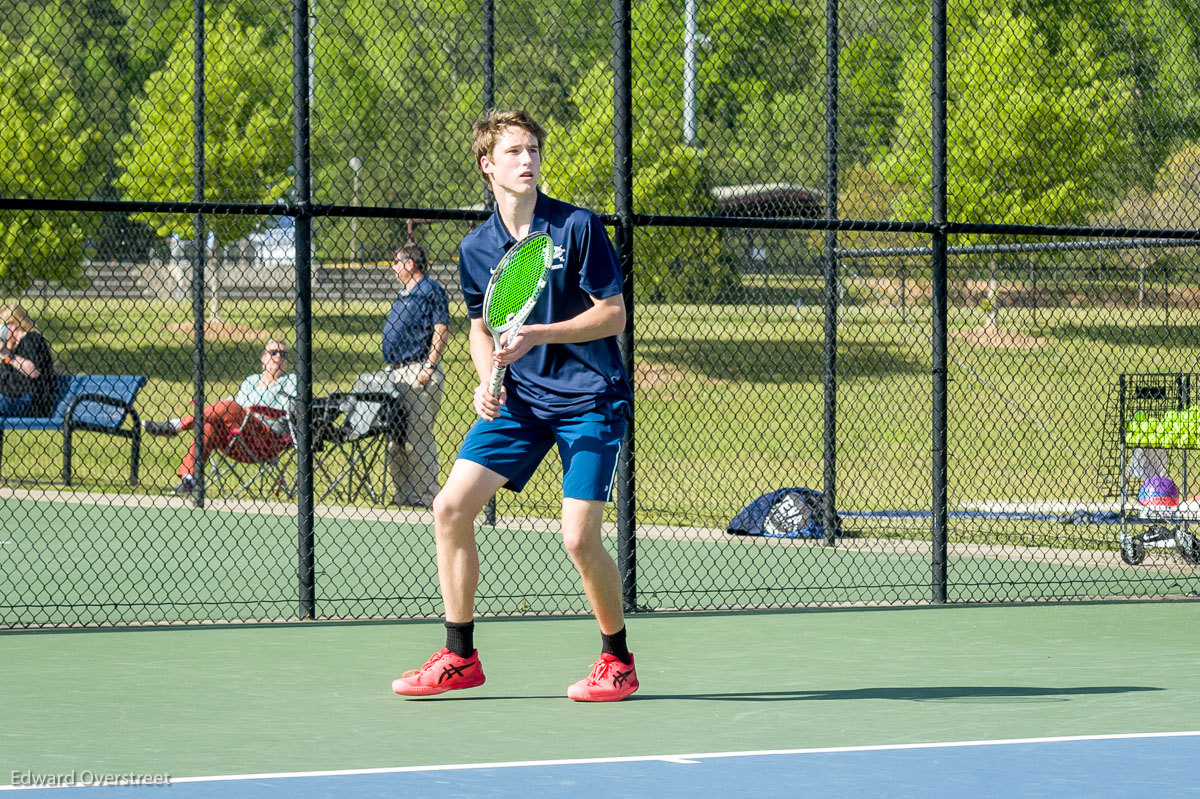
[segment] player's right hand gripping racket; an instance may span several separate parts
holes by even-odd
[[[554,248],[551,238],[546,232],[534,232],[513,245],[501,260],[492,274],[485,292],[483,307],[483,316],[487,327],[492,334],[496,350],[501,349],[501,336],[506,333],[511,341],[530,314],[546,284],[545,274],[551,264]],[[507,367],[494,365],[489,388],[493,396],[499,397]]]

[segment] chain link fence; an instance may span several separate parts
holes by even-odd
[[[457,244],[491,209],[470,154],[470,124],[486,108],[529,108],[548,129],[542,189],[602,214],[626,271],[630,323],[621,341],[635,387],[634,423],[604,527],[631,611],[1196,596],[1200,579],[1187,454],[1200,440],[1189,393],[1200,324],[1197,209],[1200,10],[1188,2],[1090,4],[775,0],[749,5],[714,0],[455,4],[418,0],[207,2],[187,0],[36,0],[0,11],[0,269],[8,347],[0,437],[0,626],[18,627],[438,616],[441,610],[428,499],[388,471],[389,449],[435,465],[442,481],[473,418],[466,312],[457,283]],[[588,606],[558,537],[561,466],[550,456],[523,493],[500,492],[479,523],[479,615],[587,613]],[[407,295],[392,264],[398,247],[417,242],[447,299],[450,338],[424,396],[439,390],[431,432],[411,406],[400,430],[364,394],[386,364],[380,338],[390,310]],[[245,382],[280,366],[294,377],[300,399],[269,418],[222,416]],[[788,491],[762,503],[767,535],[729,533],[732,521],[760,497],[794,487],[824,492],[810,507]],[[39,335],[48,343],[59,382],[39,401],[28,371]],[[189,447],[197,448],[194,486],[181,485]]]

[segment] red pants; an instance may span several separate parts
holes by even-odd
[[[217,402],[205,407],[204,418],[204,439],[206,453],[215,448],[219,449],[232,459],[246,463],[255,463],[270,460],[291,445],[291,437],[287,434],[273,432],[257,414],[247,415],[246,410],[235,401],[230,399]],[[181,475],[194,475],[195,455],[194,440],[176,474]],[[191,430],[194,423],[194,416],[181,419],[181,430]],[[241,428],[241,435],[231,441],[233,428]]]

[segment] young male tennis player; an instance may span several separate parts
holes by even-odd
[[[479,379],[472,403],[479,418],[468,432],[449,477],[434,502],[438,570],[445,613],[446,645],[421,667],[392,682],[395,694],[424,696],[482,685],[485,678],[473,640],[474,601],[480,571],[473,521],[499,487],[520,491],[551,447],[556,445],[563,465],[562,537],[603,635],[601,654],[587,677],[566,688],[568,697],[577,701],[617,701],[638,690],[634,659],[627,647],[619,572],[600,539],[604,504],[611,500],[613,479],[630,410],[631,391],[615,338],[626,322],[621,269],[602,223],[593,213],[546,196],[538,189],[545,130],[524,111],[492,111],[473,125],[473,156],[496,200],[496,213],[461,241],[459,274],[470,320],[470,354]],[[532,231],[547,231],[556,247],[544,290],[526,324],[496,352],[481,309],[490,275],[509,247]],[[488,386],[494,363],[509,367],[499,398],[492,396]]]

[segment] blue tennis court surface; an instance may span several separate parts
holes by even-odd
[[[300,774],[269,774],[172,779],[168,794],[175,799],[225,799],[233,797],[499,797],[724,797],[745,795],[759,797],[1038,797],[1104,799],[1123,797],[1200,797],[1200,731],[1165,733],[754,752],[738,752],[513,763],[450,765]],[[143,797],[154,794],[149,786],[79,787],[38,789],[37,795],[78,797],[101,791],[103,797]]]

